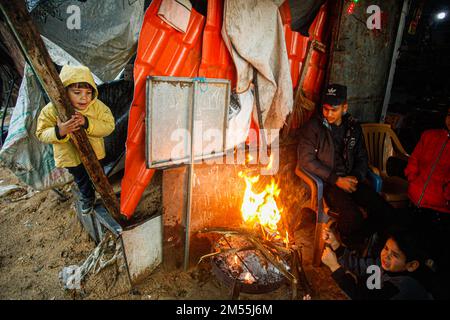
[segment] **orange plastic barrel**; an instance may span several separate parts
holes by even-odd
[[[322,6],[318,14],[309,29],[310,38],[305,37],[294,31],[292,31],[291,25],[292,19],[288,0],[287,2],[286,0],[279,9],[281,17],[284,27],[286,46],[291,69],[291,76],[294,88],[297,87],[301,70],[307,54],[306,50],[307,50],[308,41],[312,40],[316,40],[323,42],[325,38],[326,11],[326,5]],[[320,58],[313,57],[310,62],[305,79],[303,88],[305,91],[305,85],[308,90],[312,90],[311,93],[320,91],[321,83],[316,80],[321,73],[318,69],[322,66]],[[311,68],[314,70],[309,70]]]
[[[326,35],[325,32],[325,27],[327,20],[327,4],[325,3],[321,8],[309,30],[311,40],[314,39],[319,41],[323,43],[325,40]]]
[[[309,29],[310,38],[300,35],[298,32],[292,31],[291,24],[292,19],[288,0],[279,8],[281,17],[284,27],[286,45],[291,69],[291,76],[294,88],[297,88],[301,70],[307,55],[307,51],[308,41],[316,40],[322,43],[326,40],[327,32],[326,26],[327,18],[327,9],[326,4],[322,6],[320,10]],[[325,73],[325,69],[328,57],[327,53],[313,51],[311,59],[306,67],[306,72],[302,88],[308,98],[316,102],[320,101],[320,94],[323,83]],[[298,123],[294,120],[291,125],[293,129],[298,127]]]
[[[227,79],[231,81],[232,88],[234,88],[236,84],[236,70],[230,54],[221,35],[223,20],[223,16],[224,0],[208,0],[207,9],[207,16],[203,35],[202,54],[201,65],[199,71],[199,77]]]
[[[309,66],[306,74],[303,89],[309,98],[317,102],[320,100],[320,96],[321,90],[325,76],[325,70],[328,57],[328,50],[324,53],[316,50],[313,51]],[[328,35],[326,34],[327,30],[326,26],[327,20],[327,4],[324,4],[321,8],[310,28],[310,40],[316,40],[324,44]]]
[[[121,212],[128,218],[132,216],[138,204],[145,189],[153,176],[154,170],[146,169],[145,148],[145,88],[146,78],[151,75],[168,76],[193,77],[197,76],[201,60],[202,35],[205,18],[193,9],[186,34],[177,31],[156,16],[162,0],[153,0],[146,12],[141,30],[138,44],[137,55],[134,67],[134,96],[129,115],[128,132],[126,147],[125,174],[121,186]]]
[[[299,77],[300,72],[306,55],[306,51],[308,42],[308,38],[301,35],[298,32],[292,31],[291,26],[292,19],[288,0],[287,2],[286,0],[279,9],[284,29],[286,46],[291,70],[291,77],[293,84],[294,89],[298,85]]]

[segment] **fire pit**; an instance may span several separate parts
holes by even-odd
[[[281,287],[283,283],[288,282],[292,285],[292,298],[296,299],[299,276],[299,272],[302,272],[301,263],[297,246],[291,242],[283,214],[283,210],[277,203],[281,190],[273,178],[269,183],[260,180],[260,176],[249,176],[240,171],[238,176],[244,179],[246,187],[244,191],[241,208],[242,220],[242,226],[238,229],[221,228],[205,229],[199,233],[214,233],[221,236],[213,241],[212,248],[213,253],[208,254],[199,259],[211,258],[212,271],[215,276],[226,285],[232,288],[232,296],[234,297],[241,292],[253,294],[259,294],[271,292]]]
[[[245,236],[235,234],[233,235],[226,235],[222,237],[214,243],[214,251],[222,253],[216,255],[211,259],[212,271],[216,277],[229,287],[233,287],[237,283],[239,283],[241,292],[255,294],[267,293],[278,289],[287,279],[280,270],[265,257],[261,251],[256,248],[252,242],[248,240]],[[283,265],[286,270],[290,269],[288,264],[279,255],[274,256],[278,263]]]

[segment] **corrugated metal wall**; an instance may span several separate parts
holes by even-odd
[[[339,83],[348,85],[349,111],[362,122],[378,122],[381,111],[391,59],[397,31],[403,0],[360,0],[355,7],[353,15],[346,12],[350,1],[344,1],[344,8],[340,27],[339,38],[337,39],[330,77],[330,83]],[[366,23],[370,14],[366,13],[367,9],[370,5],[377,5],[381,8],[382,14],[381,31],[368,29]]]

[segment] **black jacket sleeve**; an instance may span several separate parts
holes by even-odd
[[[390,282],[383,282],[381,289],[369,289],[366,283],[366,277],[356,277],[355,275],[341,267],[332,273],[332,277],[343,291],[353,300],[388,300],[392,298],[399,293],[398,288]]]
[[[301,166],[310,172],[318,176],[323,180],[334,184],[336,179],[337,179],[336,175],[332,175],[333,171],[330,167],[326,165],[318,159],[317,154],[319,145],[320,135],[320,129],[314,118],[305,124],[301,130],[297,152],[298,152],[298,160]],[[334,178],[335,178],[334,182],[329,180]]]
[[[381,289],[369,289],[367,285],[368,276],[367,271],[368,267],[372,265],[380,265],[380,261],[371,257],[361,258],[353,252],[348,249],[341,246],[335,252],[341,267],[332,273],[332,277],[343,291],[352,299],[357,300],[387,300],[393,298],[400,291],[390,282],[383,282]]]
[[[356,138],[354,150],[354,157],[353,166],[350,175],[354,176],[359,180],[357,181],[362,181],[366,178],[368,170],[368,157],[364,139],[361,126],[359,124],[355,124],[355,138]]]

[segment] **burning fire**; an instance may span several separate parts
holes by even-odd
[[[244,282],[248,284],[251,284],[255,282],[255,280],[253,276],[248,272],[246,272],[244,278]]]
[[[278,223],[280,222],[281,218],[282,209],[278,208],[276,200],[279,196],[281,190],[272,178],[271,183],[265,186],[265,190],[260,193],[256,193],[252,190],[254,185],[259,181],[260,176],[251,177],[247,176],[241,171],[239,173],[239,177],[244,178],[246,185],[241,211],[244,222],[254,228],[261,227],[265,239],[268,240],[280,239],[284,242],[288,241],[288,235],[286,231],[286,237],[282,237],[278,229]]]

